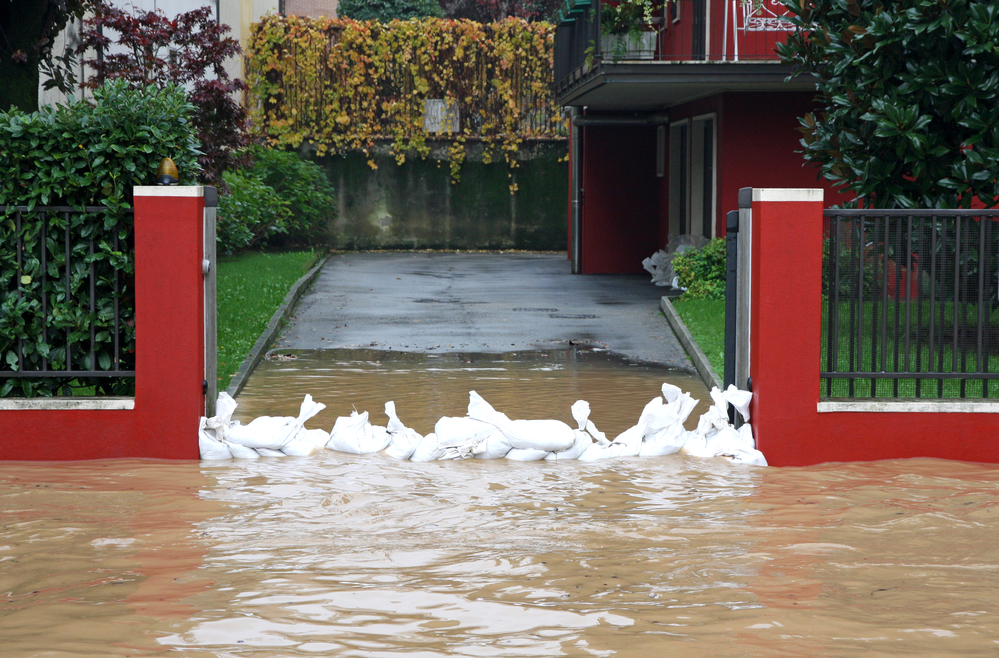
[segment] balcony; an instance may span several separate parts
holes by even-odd
[[[558,24],[555,40],[555,93],[562,105],[585,105],[596,108],[655,109],[722,91],[811,88],[812,84],[807,78],[784,83],[792,69],[780,63],[775,47],[792,29],[785,16],[787,9],[777,0],[748,3],[743,0],[677,0],[656,5],[650,20],[628,26],[621,25],[620,3],[613,0],[565,0],[555,18]]]

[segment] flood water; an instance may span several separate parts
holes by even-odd
[[[126,460],[49,464],[5,463],[0,468],[0,637],[3,656],[588,656],[890,656],[993,655],[999,645],[999,467],[937,460],[908,460],[795,468],[756,468],[674,456],[597,462],[398,462],[381,455],[353,456],[328,451],[314,457],[183,463]],[[424,433],[440,415],[461,413],[471,387],[513,417],[568,417],[568,403],[589,398],[596,424],[611,435],[631,423],[665,377],[677,383],[677,374],[613,363],[605,354],[585,353],[433,359],[381,354],[306,355],[264,363],[239,401],[242,415],[293,412],[305,391],[331,406],[315,426],[329,429],[335,416],[363,405],[379,423],[382,402],[395,398],[402,419]],[[284,370],[287,387],[272,382],[273,372]],[[336,358],[342,371],[321,373]]]

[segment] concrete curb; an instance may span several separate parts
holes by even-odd
[[[686,351],[701,379],[709,389],[714,386],[723,389],[722,381],[712,369],[706,356],[697,344],[689,330],[683,322],[672,303],[665,296],[660,299],[660,308],[678,339]]]
[[[301,295],[315,279],[330,256],[321,256],[310,270],[293,285],[285,297],[282,303],[272,316],[266,329],[256,342],[232,378],[226,391],[233,399],[240,393],[249,377],[273,343]]]

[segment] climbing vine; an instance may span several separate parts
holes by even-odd
[[[486,160],[502,159],[513,169],[524,141],[565,137],[565,126],[551,91],[554,25],[513,19],[487,24],[464,20],[426,19],[377,23],[345,19],[266,16],[253,27],[247,51],[246,79],[250,90],[251,119],[271,146],[298,147],[303,143],[313,143],[319,155],[357,150],[369,155],[369,165],[376,167],[370,151],[378,141],[388,141],[399,165],[409,156],[428,157],[434,141],[443,141],[453,181],[457,181],[471,141],[483,143]]]

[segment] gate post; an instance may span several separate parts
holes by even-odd
[[[198,423],[205,410],[205,241],[204,228],[205,188],[200,186],[136,186],[134,191],[135,228],[136,331],[136,382],[135,405],[139,450],[130,455],[179,459],[199,459]]]
[[[751,421],[758,448],[766,454],[770,464],[815,463],[810,454],[815,444],[803,439],[814,431],[816,407],[820,392],[821,286],[823,212],[823,189],[755,189],[751,192],[752,220],[752,243],[750,333],[750,372],[752,383]]]

